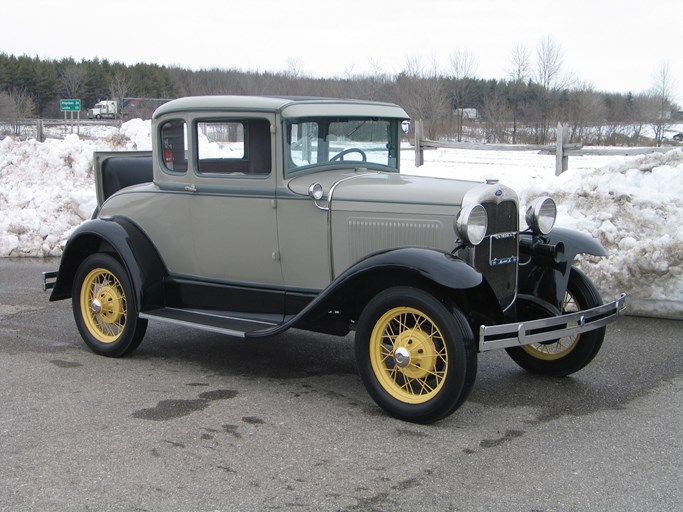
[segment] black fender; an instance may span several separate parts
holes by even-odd
[[[543,299],[556,308],[560,309],[566,292],[571,268],[577,255],[586,254],[605,258],[608,254],[599,241],[587,234],[566,228],[554,228],[549,234],[542,237],[526,233],[520,233],[519,294],[531,295]]]
[[[105,219],[96,219],[87,221],[78,227],[69,238],[62,255],[56,282],[50,297],[50,301],[66,299],[71,297],[74,277],[79,266],[85,258],[94,253],[103,252],[113,254],[123,265],[131,279],[137,300],[138,314],[142,309],[164,306],[163,284],[167,271],[154,245],[138,226],[124,217],[110,217]]]
[[[356,320],[369,300],[382,290],[397,285],[420,287],[445,296],[453,297],[466,314],[468,310],[475,311],[482,308],[472,304],[482,305],[489,309],[494,305],[490,316],[497,318],[503,318],[494,293],[480,272],[458,257],[434,249],[410,247],[394,249],[372,254],[357,262],[343,272],[311,302],[291,319],[273,330],[250,333],[251,337],[271,336],[292,327],[307,328],[314,330],[322,330],[322,323],[331,323],[330,313],[342,309],[342,324],[348,325],[348,320]],[[335,334],[344,334],[341,329]],[[467,289],[467,294],[461,293]]]
[[[551,244],[563,243],[565,255],[571,262],[579,254],[587,254],[595,256],[604,257],[608,255],[606,251],[600,242],[591,236],[585,233],[565,228],[554,228],[547,236]]]
[[[349,281],[360,277],[368,273],[373,273],[385,271],[404,272],[415,275],[450,289],[467,289],[476,287],[484,280],[481,273],[456,256],[433,249],[412,247],[406,248],[392,249],[366,256],[347,269],[329,286],[333,289],[342,286]]]

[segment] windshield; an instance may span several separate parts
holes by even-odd
[[[365,166],[385,166],[394,170],[398,170],[399,150],[398,129],[399,119],[365,118],[326,118],[314,118],[292,119],[287,121],[286,139],[286,161],[288,174],[303,169],[328,164],[359,163]]]

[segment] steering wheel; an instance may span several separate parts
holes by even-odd
[[[329,159],[330,162],[339,160],[343,161],[344,156],[350,153],[358,153],[361,155],[363,163],[367,161],[367,158],[365,152],[358,148],[348,148],[336,154],[336,155]]]

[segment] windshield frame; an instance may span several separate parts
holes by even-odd
[[[284,170],[286,178],[299,173],[340,168],[357,167],[377,169],[389,172],[400,172],[400,131],[402,119],[391,117],[361,116],[328,116],[309,116],[283,119],[284,149]]]

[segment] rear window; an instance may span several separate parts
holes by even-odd
[[[175,173],[186,173],[188,168],[187,151],[187,134],[185,122],[182,120],[172,120],[164,123],[161,127],[160,133],[161,135],[162,161],[162,167],[167,171]]]

